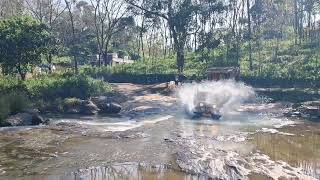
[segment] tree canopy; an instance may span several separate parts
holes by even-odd
[[[12,18],[6,19],[0,21],[0,62],[6,72],[8,73],[16,71],[19,73],[22,79],[25,79],[26,73],[30,71],[33,66],[39,64],[41,61],[41,54],[43,53],[50,34],[46,25],[42,24],[35,20],[30,17],[16,17]]]
[[[182,0],[64,0],[6,0],[0,2],[0,19],[5,20],[10,17],[31,16],[39,22],[45,24],[52,33],[46,44],[45,56],[41,59],[51,64],[57,56],[67,58],[72,64],[73,68],[77,73],[78,66],[91,64],[92,60],[97,57],[97,66],[108,66],[106,55],[110,53],[124,52],[132,59],[145,62],[140,69],[144,68],[143,73],[152,73],[156,67],[148,67],[168,62],[168,59],[176,59],[170,65],[175,71],[181,74],[193,71],[190,67],[199,67],[203,69],[213,66],[240,66],[243,74],[247,76],[296,78],[309,77],[314,79],[318,77],[320,38],[320,3],[316,0]],[[195,65],[190,66],[190,58]]]

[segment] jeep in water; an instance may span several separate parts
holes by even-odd
[[[193,110],[193,118],[209,117],[215,120],[219,120],[222,116],[220,112],[220,106],[219,108],[217,102],[208,102],[208,96],[209,92],[206,92],[198,90],[194,98],[194,102],[193,103],[195,107]],[[239,80],[240,74],[240,69],[236,67],[225,67],[221,68],[211,68],[207,70],[207,79],[210,81],[217,81],[226,79],[230,79]]]
[[[221,115],[217,106],[218,105],[213,102],[207,102],[207,92],[199,92],[199,91],[195,94],[193,105],[194,103],[195,107],[193,110],[193,118],[196,119],[203,117],[207,117],[217,120],[221,118]]]

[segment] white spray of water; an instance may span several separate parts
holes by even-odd
[[[195,102],[199,102],[199,101],[214,105],[218,109],[222,115],[224,115],[234,110],[242,104],[242,103],[255,95],[253,88],[244,84],[244,83],[233,81],[235,80],[225,80],[221,81],[213,82],[206,81],[208,82],[185,84],[178,90],[178,96],[183,106],[187,111],[188,113],[193,114],[196,104]]]

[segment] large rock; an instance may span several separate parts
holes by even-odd
[[[293,109],[292,111],[285,114],[285,115],[290,116],[301,117],[308,118],[316,120],[320,120],[320,101],[309,101],[311,102],[306,102],[298,104],[294,104],[292,107]]]
[[[91,100],[93,103],[99,106],[99,104],[102,104],[110,102],[110,99],[106,96],[100,96],[96,97],[92,97]]]
[[[100,109],[91,101],[84,101],[83,104],[83,106],[81,110],[83,114],[96,114],[98,113]]]
[[[64,110],[66,113],[73,114],[80,114],[89,115],[93,115],[98,113],[99,109],[93,102],[88,100],[72,99],[66,99],[64,105]]]
[[[39,111],[37,110],[26,110],[25,112],[19,113],[15,115],[10,116],[9,118],[5,120],[3,124],[6,126],[31,126],[43,124],[45,124],[49,121],[46,119],[45,119],[38,114]]]
[[[112,114],[116,114],[120,113],[121,109],[122,109],[121,105],[118,104],[114,102],[110,102],[110,99],[105,96],[102,96],[98,97],[92,98],[92,101],[97,105],[100,110],[99,113]]]
[[[100,110],[99,112],[101,113],[112,114],[116,114],[120,113],[121,109],[122,109],[121,105],[120,105],[116,103],[107,103],[103,104],[99,104],[98,106]]]
[[[298,111],[299,112],[300,112],[302,117],[304,117],[314,119],[320,119],[320,109],[319,107],[309,106],[302,106],[297,109]]]

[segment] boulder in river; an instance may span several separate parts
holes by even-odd
[[[98,106],[100,110],[99,112],[101,113],[112,114],[116,114],[120,113],[121,109],[122,109],[121,105],[120,105],[116,103],[107,103],[103,104],[99,104]]]
[[[91,101],[84,101],[83,104],[82,113],[85,114],[97,114],[99,110],[99,108]]]
[[[3,126],[30,126],[42,124],[46,124],[48,121],[49,120],[45,119],[38,114],[38,110],[25,110],[24,112],[13,115],[6,119],[3,124],[5,125]]]
[[[92,100],[97,106],[100,110],[99,113],[112,114],[116,114],[120,113],[121,109],[122,109],[121,105],[118,104],[114,102],[111,102],[109,98],[105,96],[102,96],[98,97],[92,98]]]
[[[83,100],[72,98],[70,99],[66,99],[64,103],[64,112],[71,114],[82,114],[89,115],[98,114],[96,113],[100,110],[99,109],[92,101],[87,100]]]
[[[308,118],[316,120],[320,120],[320,101],[308,101],[310,102],[298,103],[300,104],[295,104],[292,106],[293,110],[292,111],[285,114],[285,115],[289,116],[300,117]]]

